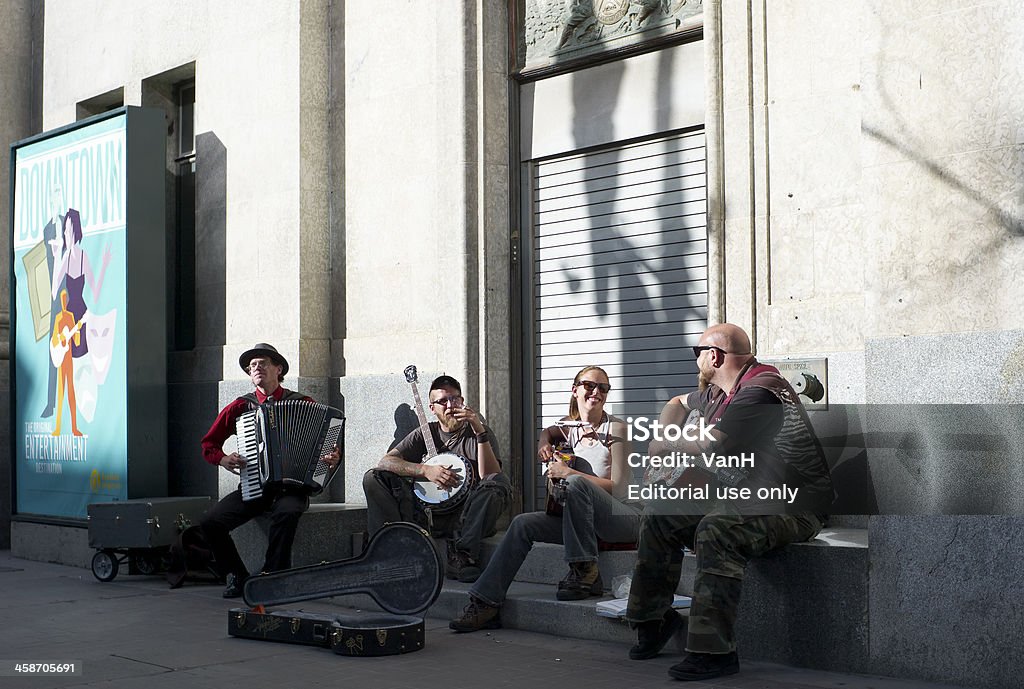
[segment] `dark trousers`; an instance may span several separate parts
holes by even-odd
[[[810,540],[821,530],[822,524],[814,514],[751,516],[728,514],[691,515],[659,514],[646,511],[641,520],[638,554],[628,599],[627,618],[631,623],[660,620],[670,606],[680,577],[684,546],[691,548],[697,556],[697,571],[689,614],[686,650],[699,653],[728,653],[735,650],[734,626],[741,593],[743,573],[749,560],[791,543]]]
[[[299,519],[309,506],[308,496],[304,493],[288,491],[267,491],[261,498],[247,502],[242,500],[240,488],[225,496],[204,516],[200,524],[221,573],[225,575],[232,574],[245,579],[249,574],[230,535],[230,531],[267,512],[270,517],[267,552],[261,571],[269,572],[290,568],[292,547]]]
[[[487,476],[474,487],[460,510],[442,515],[434,515],[434,535],[444,535],[454,538],[456,548],[465,552],[475,559],[479,557],[481,541],[495,533],[498,518],[511,502],[511,485],[508,478],[502,473]],[[425,516],[412,494],[411,482],[391,472],[372,468],[364,474],[363,487],[367,502],[367,514],[368,530],[371,535],[388,522],[411,521],[425,526]]]

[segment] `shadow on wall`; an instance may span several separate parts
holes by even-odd
[[[220,410],[219,385],[225,374],[220,349],[226,342],[226,183],[227,149],[215,133],[207,132],[196,136],[194,269],[195,279],[195,349],[189,352],[174,352],[169,356],[168,379],[168,421],[169,425],[168,488],[171,495],[186,496],[208,495],[216,500],[218,493],[218,473],[202,459],[200,441]]]
[[[877,128],[862,123],[861,131],[873,139],[899,152],[916,163],[936,179],[954,191],[964,196],[985,209],[990,216],[1013,237],[1024,237],[1024,219],[1002,209],[998,203],[978,189],[923,153],[924,147],[920,148],[909,142],[905,143],[898,141]],[[998,240],[993,238],[988,246],[979,247],[979,261]],[[1024,192],[1022,192],[1022,201],[1024,201]]]
[[[394,414],[395,428],[392,441],[388,447],[388,451],[394,449],[402,439],[420,425],[416,414],[412,409],[410,405],[404,403],[396,407]]]
[[[623,151],[612,148],[598,165],[584,170],[583,191],[577,205],[587,214],[581,218],[586,224],[586,269],[594,279],[601,294],[594,307],[598,315],[593,327],[615,327],[618,331],[613,339],[622,344],[621,377],[612,384],[621,392],[615,399],[617,415],[657,415],[665,402],[681,391],[696,387],[696,366],[679,367],[680,347],[685,347],[683,322],[694,322],[700,332],[707,322],[707,306],[704,296],[680,295],[668,300],[662,284],[675,279],[666,275],[676,268],[682,252],[680,217],[674,214],[684,200],[677,181],[682,169],[651,170],[646,172],[663,177],[659,190],[652,194],[646,189],[635,189],[629,176],[644,165],[645,161],[622,162]],[[614,142],[623,135],[615,131],[614,115],[625,76],[625,66],[621,61],[602,67],[603,78],[600,90],[593,90],[591,80],[573,78],[573,133],[576,146],[581,148],[594,141]],[[654,132],[664,132],[671,126],[674,77],[672,51],[662,51],[658,63],[656,102],[651,104],[657,114]],[[564,279],[571,281],[579,264],[564,271]],[[643,222],[647,228],[635,240],[637,222]]]
[[[896,515],[1024,515],[1024,450],[1024,408],[1020,405],[959,405],[915,404],[907,405],[832,405],[828,411],[811,413],[812,422],[828,459],[837,496],[831,512],[837,515],[891,514]]]
[[[1024,236],[1024,218],[1000,208],[998,203],[969,180],[955,174],[947,167],[941,165],[926,153],[933,147],[930,142],[915,133],[890,89],[889,83],[881,76],[885,73],[886,65],[880,60],[876,73],[878,77],[874,86],[881,102],[880,114],[889,118],[888,126],[866,124],[861,120],[861,131],[867,136],[898,152],[909,160],[917,164],[940,182],[982,207],[992,219],[1013,236]],[[894,39],[890,37],[893,32],[883,28],[879,56],[899,54],[899,50],[891,45],[904,45],[907,39],[902,33]],[[925,69],[908,58],[900,62],[900,73],[925,73]],[[998,242],[998,238],[993,238],[988,245],[976,248],[977,263]],[[945,93],[956,93],[955,84],[951,78]],[[1017,201],[1018,207],[1024,202],[1024,191],[1020,191]],[[962,98],[960,106],[967,108],[962,96],[951,96]],[[1011,55],[1001,59],[1014,59]],[[919,88],[925,88],[919,81]],[[936,92],[943,87],[935,87]]]

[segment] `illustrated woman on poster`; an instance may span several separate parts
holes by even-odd
[[[63,241],[62,251],[59,264],[53,274],[52,295],[56,299],[62,280],[66,280],[66,287],[68,294],[67,308],[78,322],[85,315],[87,308],[84,299],[84,289],[87,281],[91,290],[93,301],[97,301],[111,256],[109,244],[105,247],[98,279],[94,279],[91,263],[81,244],[83,234],[80,214],[78,210],[70,208],[64,220]],[[86,354],[88,350],[86,331],[82,328],[80,341],[72,346],[72,357],[78,358]]]

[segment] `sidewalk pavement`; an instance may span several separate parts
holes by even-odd
[[[169,590],[162,576],[130,576],[122,571],[113,582],[99,583],[88,570],[13,558],[8,550],[0,553],[0,687],[103,687],[111,689],[180,689],[225,689],[232,686],[312,689],[318,687],[441,689],[520,687],[570,689],[627,689],[635,686],[752,689],[951,689],[949,685],[816,671],[742,660],[740,674],[707,683],[672,681],[665,671],[681,658],[674,652],[641,662],[627,660],[627,648],[616,644],[575,640],[515,630],[500,630],[456,635],[447,629],[447,620],[427,618],[425,649],[405,655],[374,658],[345,658],[325,649],[228,637],[227,610],[245,605],[242,601],[221,599],[222,586],[190,583],[177,590]],[[77,675],[25,677],[14,672],[15,662],[74,662],[81,670]],[[286,607],[318,612],[344,612],[340,607],[320,600]]]

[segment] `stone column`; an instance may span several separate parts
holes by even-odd
[[[402,15],[383,13],[378,5],[348,2],[344,9],[344,230],[344,328],[335,327],[334,360],[341,356],[340,389],[348,419],[346,497],[349,502],[362,500],[361,475],[415,424],[411,411],[412,397],[401,370],[412,362],[420,368],[422,395],[433,376],[443,371],[460,379],[468,403],[488,417],[507,461],[510,444],[508,370],[508,114],[505,4],[496,0],[466,0],[454,3],[408,5]]]
[[[38,131],[39,76],[36,70],[35,49],[42,36],[41,25],[42,5],[28,0],[13,0],[0,4],[0,81],[4,90],[3,104],[0,108],[0,140],[8,151],[7,144],[26,137]],[[11,495],[12,463],[8,420],[12,401],[10,397],[9,337],[10,331],[10,295],[9,270],[0,273],[0,418],[5,420],[0,425],[0,495]],[[5,230],[0,235],[0,252],[7,258],[11,250],[8,223],[11,212],[9,161],[5,160],[0,169],[0,221]],[[11,505],[4,499],[0,514],[0,550],[10,548],[10,531]]]

